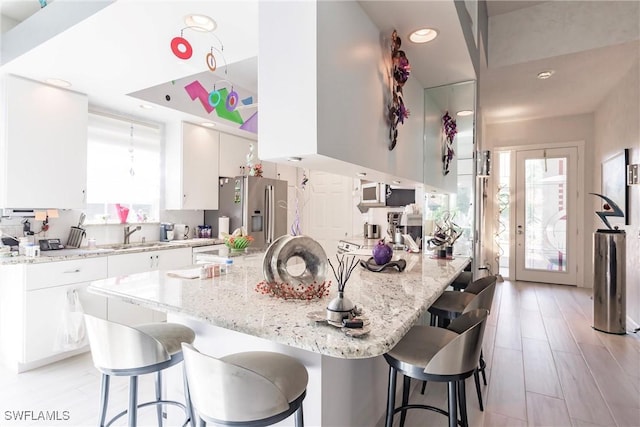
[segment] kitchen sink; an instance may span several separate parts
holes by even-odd
[[[157,248],[171,246],[176,246],[171,242],[162,242],[158,241],[156,242],[138,242],[134,243],[120,244],[105,245],[102,247],[115,250],[133,249],[142,248]]]

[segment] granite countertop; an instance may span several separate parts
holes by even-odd
[[[408,265],[403,273],[388,269],[378,274],[357,266],[345,288],[345,295],[364,311],[363,316],[370,320],[371,333],[358,338],[346,336],[339,328],[324,324],[316,324],[306,316],[311,312],[324,311],[329,301],[337,295],[336,285],[332,284],[330,295],[315,301],[284,300],[255,292],[256,284],[262,280],[262,253],[248,256],[228,274],[208,279],[184,279],[168,276],[167,271],[155,271],[95,281],[88,288],[92,292],[172,314],[185,315],[210,324],[325,355],[341,358],[353,359],[374,357],[389,352],[464,267],[470,259],[459,256],[452,260],[435,260],[428,255],[403,253],[394,257],[406,259]]]
[[[167,242],[153,242],[122,244],[116,244],[102,245],[95,248],[90,248],[86,247],[65,249],[52,251],[42,252],[40,256],[34,257],[22,256],[24,255],[0,257],[0,265],[13,264],[31,264],[52,262],[83,258],[88,258],[131,253],[172,249],[186,247],[197,247],[223,244],[223,239],[205,238],[193,238],[195,239],[178,240]]]

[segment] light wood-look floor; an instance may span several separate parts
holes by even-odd
[[[620,336],[596,332],[591,328],[592,304],[590,291],[571,287],[520,282],[499,282],[485,334],[484,351],[488,366],[488,386],[483,388],[485,412],[479,411],[472,381],[468,381],[467,388],[470,426],[640,426],[640,338],[635,334]],[[100,377],[87,353],[38,369],[18,375],[0,369],[0,426],[97,426],[97,407]],[[70,420],[55,422],[13,421],[7,419],[7,411],[69,411]],[[410,403],[426,403],[446,408],[446,385],[430,383],[424,396],[419,394],[419,384],[415,383]],[[446,425],[446,419],[441,415],[421,410],[411,410],[407,417],[406,427]],[[112,384],[111,414],[118,408],[126,407],[128,382],[118,377]],[[152,376],[147,376],[141,380],[141,399],[150,399],[153,393]],[[140,415],[140,425],[147,426],[155,425],[155,410],[145,408]],[[171,408],[168,425],[179,425],[180,413]],[[126,425],[125,418],[115,425]],[[398,426],[398,415],[394,424]]]

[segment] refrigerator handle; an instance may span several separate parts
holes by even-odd
[[[265,213],[266,217],[265,220],[266,224],[265,231],[265,243],[269,244],[273,242],[274,238],[275,218],[275,210],[274,189],[273,185],[266,185],[265,209]]]

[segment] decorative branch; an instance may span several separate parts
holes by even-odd
[[[351,256],[350,260],[348,256],[345,263],[345,254],[340,257],[336,254],[336,258],[338,262],[337,267],[332,264],[330,259],[328,259],[329,264],[338,283],[338,291],[343,293],[347,282],[356,266],[358,265],[356,261],[356,256]]]

